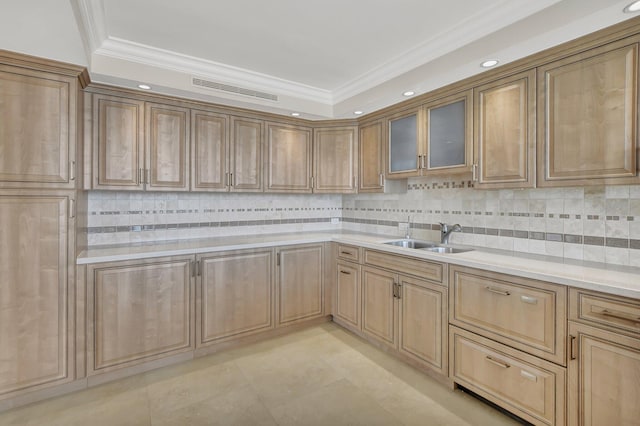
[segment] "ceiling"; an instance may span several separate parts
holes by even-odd
[[[497,58],[503,64],[632,17],[621,12],[629,1],[601,0],[389,0],[11,0],[0,22],[10,26],[14,36],[22,31],[39,52],[47,45],[48,51],[65,48],[45,39],[55,30],[72,39],[67,24],[72,14],[77,38],[66,45],[82,45],[92,81],[131,87],[146,82],[156,92],[284,114],[295,112],[308,119],[353,118],[355,109],[368,113],[403,100],[402,92],[411,90],[419,94],[483,71],[479,64],[486,58]],[[205,80],[219,88],[195,86],[192,78]],[[31,25],[29,34],[22,27],[28,20]]]

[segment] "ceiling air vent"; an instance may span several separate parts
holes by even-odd
[[[272,94],[239,87],[215,82],[206,80],[200,78],[192,77],[192,84],[195,86],[204,87],[210,89],[222,91],[230,93],[253,97],[273,101],[278,101],[278,96]]]

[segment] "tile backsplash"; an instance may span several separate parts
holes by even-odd
[[[412,235],[435,240],[439,238],[439,222],[462,225],[463,232],[452,234],[449,242],[523,252],[622,265],[640,266],[640,185],[527,189],[519,190],[474,190],[472,182],[452,179],[410,178],[405,194],[362,194],[343,197],[342,210],[343,229],[385,233],[393,232],[398,236],[397,224],[411,217]]]
[[[90,191],[88,198],[88,246],[154,241],[212,237],[233,235],[340,229],[340,224],[331,224],[331,217],[341,217],[341,195],[234,194],[188,193]]]
[[[91,191],[88,198],[88,243],[93,245],[265,233],[343,229],[402,236],[397,225],[411,217],[412,235],[420,238],[439,239],[439,222],[459,223],[464,231],[452,234],[450,242],[621,265],[640,266],[640,185],[510,190],[474,190],[472,182],[451,178],[409,178],[406,193],[395,194],[313,195],[186,193],[139,193],[104,191]],[[340,224],[331,224],[331,217],[340,217]]]

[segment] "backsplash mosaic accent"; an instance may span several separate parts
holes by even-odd
[[[158,193],[148,192],[142,193],[99,191],[91,191],[88,198],[88,242],[90,246],[139,242],[254,234],[339,229],[340,225],[331,224],[331,217],[341,217],[341,195],[296,195],[262,194]]]
[[[136,242],[286,232],[336,230],[371,232],[397,237],[405,235],[398,228],[398,222],[407,222],[407,216],[411,217],[412,236],[433,240],[439,239],[440,222],[462,225],[462,232],[453,233],[449,242],[514,251],[623,265],[640,266],[640,185],[510,190],[475,190],[471,181],[427,178],[409,178],[405,194],[312,195],[189,193],[139,193],[104,191],[89,191],[88,241],[90,246]],[[330,218],[339,218],[340,223],[332,224]]]
[[[515,190],[474,190],[473,182],[428,178],[409,178],[405,194],[361,194],[343,197],[343,229],[401,235],[397,228],[398,222],[407,222],[407,216],[411,216],[412,235],[433,240],[439,238],[440,221],[452,224],[459,223],[464,231],[452,234],[450,242],[522,252],[623,265],[640,266],[640,185],[595,187],[547,188]]]

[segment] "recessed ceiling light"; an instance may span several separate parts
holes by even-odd
[[[403,96],[407,97],[412,96],[416,93],[413,91],[405,91],[403,94]]]
[[[498,60],[492,59],[491,60],[487,60],[481,63],[481,66],[485,68],[489,68],[494,66],[498,64],[499,62]]]
[[[640,0],[638,0],[626,6],[623,10],[623,12],[628,13],[634,13],[640,11]]]
[[[140,84],[139,83],[138,88],[145,90],[151,90],[151,86],[146,84]]]
[[[354,111],[355,116],[356,115],[360,115],[363,114],[363,111],[357,110],[358,111]]]
[[[294,112],[290,114],[292,115],[291,116],[297,117],[300,116],[300,113]]]

